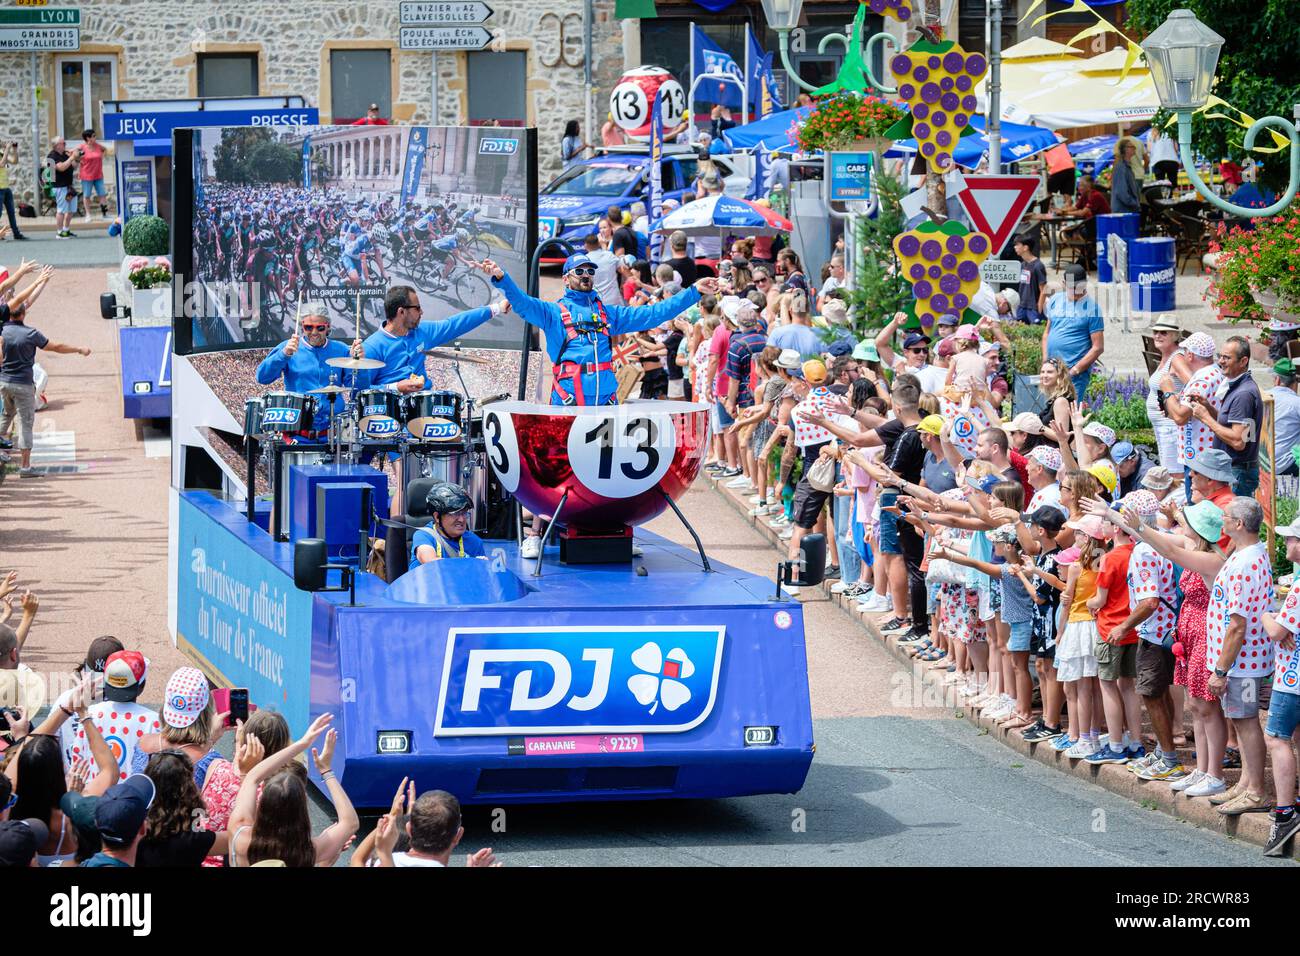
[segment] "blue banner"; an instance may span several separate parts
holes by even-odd
[[[399,205],[404,207],[410,200],[414,199],[419,189],[428,138],[428,127],[411,127],[408,142],[408,147],[404,163],[402,185]]]
[[[434,723],[434,737],[500,735],[515,731],[551,734],[605,732],[683,733],[702,724],[713,710],[721,671],[725,626],[487,627],[450,628]]]
[[[304,137],[302,148],[303,188],[309,189],[312,187],[311,164],[311,136]]]
[[[694,35],[694,61],[692,68],[692,79],[707,73],[728,73],[743,81],[743,72],[735,59],[707,36],[698,26],[693,25]],[[698,100],[739,109],[742,105],[742,93],[739,85],[729,82],[717,82],[709,81],[700,86],[694,97]]]
[[[292,577],[272,561],[255,551],[234,532],[183,496],[178,501],[177,634],[179,647],[197,660],[211,678],[224,686],[248,688],[251,703],[283,712],[293,735],[303,733],[309,722],[309,700],[306,691],[310,684],[313,595],[295,588]],[[242,532],[254,536],[262,533],[230,512]]]
[[[662,172],[662,162],[664,139],[662,108],[662,85],[656,92],[651,114],[650,157],[649,186],[650,222],[655,223],[662,217],[663,195]],[[655,232],[650,235],[649,246],[650,263],[658,263],[662,252],[663,237],[661,233]]]
[[[136,156],[171,156],[171,137],[173,129],[233,126],[298,127],[318,125],[320,112],[314,108],[293,108],[289,109],[252,109],[141,113],[105,113],[103,117],[104,129],[103,139],[110,141],[132,140]]]
[[[773,58],[771,53],[765,53],[747,23],[746,28],[748,48],[747,67],[749,72],[747,80],[749,108],[761,119],[782,108],[778,84],[772,69]]]
[[[771,161],[771,153],[764,144],[760,143],[753,152],[754,166],[749,192],[746,198],[756,200],[767,197],[772,190],[773,171]]]

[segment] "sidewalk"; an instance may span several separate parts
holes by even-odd
[[[876,627],[875,616],[858,613],[856,602],[829,592],[834,580],[827,580],[817,589],[803,588],[800,601],[828,599],[856,624],[863,635],[884,644],[899,661],[910,665],[915,698],[951,709],[956,717],[966,719],[987,734],[1020,754],[1074,777],[1100,786],[1149,810],[1159,810],[1180,820],[1261,846],[1266,843],[1270,827],[1267,813],[1253,813],[1232,817],[1220,815],[1206,800],[1189,798],[1170,790],[1166,782],[1141,780],[1120,765],[1090,765],[1083,761],[1072,760],[1048,746],[1025,742],[1018,731],[1007,731],[963,706],[954,689],[941,684],[946,671],[933,669],[913,659],[898,643],[895,636],[885,636]],[[748,516],[748,497],[715,480],[714,489],[772,542],[774,550],[784,557],[788,546],[764,520]],[[1239,778],[1241,770],[1224,770],[1223,777],[1230,787]],[[1185,764],[1191,757],[1190,711],[1187,722],[1189,747],[1179,753]],[[1293,841],[1289,857],[1297,860],[1296,845],[1297,841]],[[1151,727],[1144,721],[1144,732]]]
[[[0,488],[0,569],[18,569],[21,587],[30,587],[41,600],[40,610],[22,659],[35,671],[71,671],[96,636],[112,634],[150,659],[150,699],[156,699],[170,671],[188,661],[174,648],[166,629],[169,459],[167,445],[139,439],[134,422],[124,419],[118,365],[118,325],[99,318],[98,299],[106,284],[103,268],[60,268],[32,312],[30,323],[53,340],[91,348],[91,356],[41,353],[40,362],[49,375],[47,408],[36,415],[33,464],[46,470],[45,478],[19,479],[12,465]],[[0,259],[12,266],[19,251],[44,262],[44,252],[78,244],[50,239],[0,245]]]

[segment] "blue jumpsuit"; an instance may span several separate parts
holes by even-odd
[[[700,300],[700,292],[693,287],[657,304],[637,307],[605,306],[594,292],[567,290],[558,302],[552,303],[530,297],[517,287],[507,272],[499,279],[493,279],[520,318],[544,331],[548,353],[555,367],[554,384],[550,403],[566,405],[596,405],[615,404],[617,400],[617,382],[613,368],[610,336],[652,329],[673,318]],[[579,336],[569,339],[560,308],[567,309]],[[607,320],[607,328],[600,328],[599,305]]]

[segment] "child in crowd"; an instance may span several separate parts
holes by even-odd
[[[1100,748],[1097,728],[1099,690],[1097,686],[1098,663],[1095,653],[1097,626],[1088,603],[1096,594],[1097,578],[1109,533],[1105,524],[1099,519],[1085,516],[1079,520],[1066,522],[1065,528],[1074,531],[1075,545],[1057,554],[1057,564],[1069,567],[1066,586],[1062,594],[1056,641],[1057,679],[1064,683],[1069,717],[1068,749],[1061,747],[1070,758],[1085,759]]]
[[[1032,636],[1034,587],[1029,577],[1014,526],[1007,523],[990,532],[988,536],[1001,563],[975,560],[950,549],[944,549],[944,556],[957,563],[973,569],[999,582],[1001,586],[1001,607],[998,615],[999,643],[1010,674],[1003,677],[1008,691],[1014,688],[1014,707],[1008,713],[993,716],[1006,708],[995,708],[984,713],[1002,725],[1012,729],[1032,724],[1032,682],[1027,668]]]
[[[1108,743],[1087,757],[1090,764],[1111,763],[1122,764],[1145,755],[1141,742],[1141,704],[1136,691],[1136,665],[1138,636],[1132,628],[1121,629],[1120,625],[1129,617],[1130,610],[1127,580],[1129,562],[1134,548],[1133,542],[1125,536],[1122,541],[1116,541],[1102,558],[1095,593],[1086,606],[1096,617],[1097,637],[1094,652],[1098,662],[1098,675],[1102,696]],[[1089,520],[1100,520],[1091,515]]]

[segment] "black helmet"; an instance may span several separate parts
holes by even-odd
[[[426,504],[430,512],[441,515],[455,514],[469,510],[472,506],[472,502],[468,494],[461,486],[446,482],[433,486],[426,495]]]

